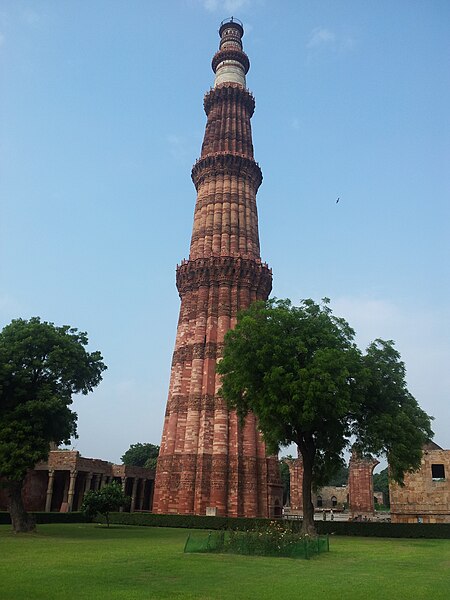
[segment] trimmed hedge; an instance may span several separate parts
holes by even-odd
[[[115,512],[110,514],[110,524],[119,524],[158,527],[166,527],[196,529],[219,530],[251,530],[260,527],[267,526],[270,520],[262,518],[243,518],[221,517],[190,515],[139,513]],[[95,520],[105,522],[104,518],[96,518]]]
[[[61,513],[59,512],[31,512],[30,514],[34,517],[37,524],[66,523],[75,523],[88,522],[85,516],[80,512]],[[11,524],[10,515],[8,512],[0,512],[0,524]]]
[[[350,536],[371,537],[408,538],[449,539],[450,539],[450,523],[432,523],[428,524],[410,523],[365,522],[329,522],[317,521],[316,526],[319,534],[330,534]]]
[[[216,530],[220,529],[249,530],[268,525],[269,519],[213,517],[202,516],[142,513],[110,513],[110,522],[114,524],[135,525],[142,526]],[[321,535],[329,534],[366,537],[450,539],[450,524],[400,524],[369,522],[331,522],[315,521],[317,532]],[[293,529],[301,529],[301,521],[291,521]]]
[[[266,526],[270,521],[269,519],[213,517],[207,516],[164,514],[115,512],[110,514],[110,523],[116,524],[157,527],[172,527],[177,528],[219,530],[223,529],[244,530],[250,530]],[[397,524],[382,522],[325,522],[320,520],[315,522],[317,531],[321,535],[336,535],[370,537],[409,538],[450,539],[450,523],[440,524],[406,524],[401,523]],[[39,512],[33,513],[37,524],[58,523],[75,523],[88,522],[81,512],[62,513],[56,512],[49,513]],[[11,524],[9,513],[0,511],[0,524]],[[294,530],[300,530],[302,521],[290,521]],[[99,520],[104,522],[104,518]]]

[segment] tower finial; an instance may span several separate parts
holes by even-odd
[[[214,56],[212,62],[212,67],[215,74],[215,78],[214,87],[222,83],[230,82],[241,84],[245,89],[246,83],[245,76],[249,69],[250,65],[249,60],[242,48],[242,38],[244,34],[243,24],[233,16],[222,21],[219,29],[220,41],[219,50]]]

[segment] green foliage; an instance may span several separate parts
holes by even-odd
[[[131,445],[121,458],[123,464],[130,466],[145,467],[155,469],[160,447],[150,443],[137,443]]]
[[[108,526],[110,522],[109,515],[111,511],[116,511],[120,508],[129,505],[130,499],[123,491],[121,486],[115,481],[110,484],[106,485],[101,489],[97,491],[90,490],[85,494],[81,509],[85,517],[90,520],[94,519],[98,515],[104,516]]]
[[[433,523],[429,524],[409,523],[367,522],[361,522],[317,521],[318,534],[331,534],[348,536],[369,537],[404,538],[450,539],[450,523]]]
[[[15,319],[0,332],[0,476],[10,481],[22,481],[27,471],[39,461],[47,459],[50,442],[69,444],[71,436],[76,436],[76,413],[70,410],[73,394],[90,392],[102,379],[101,373],[106,369],[99,352],[88,353],[85,348],[88,342],[87,335],[68,326],[56,327],[53,323],[41,322],[37,316],[29,320]]]
[[[56,512],[33,512],[29,514],[37,524],[64,523],[84,523],[88,521],[84,514],[80,512],[70,512],[66,513]],[[11,524],[10,514],[7,512],[0,512],[0,525],[7,525]]]
[[[268,526],[271,520],[267,519],[235,518],[229,517],[211,517],[191,515],[186,515],[118,512],[110,514],[110,524],[155,527],[162,527],[192,529],[248,531],[261,529]],[[387,522],[357,522],[323,521],[316,521],[317,529],[319,534],[332,534],[348,536],[375,537],[435,538],[450,539],[450,524],[395,524]],[[301,521],[292,521],[289,525],[294,532],[301,530]]]
[[[384,500],[384,506],[390,506],[389,485],[388,468],[387,468],[373,475],[373,481],[374,491],[379,491],[383,492]]]
[[[157,527],[166,527],[196,529],[210,529],[212,530],[223,529],[247,530],[267,526],[270,520],[261,518],[243,518],[203,516],[195,515],[165,514],[115,512],[110,514],[110,523],[126,525],[131,525]]]
[[[378,339],[370,344],[363,359],[365,368],[368,375],[362,399],[355,412],[354,432],[361,452],[369,452],[377,454],[383,452],[387,455],[392,479],[402,485],[405,473],[416,471],[420,467],[424,443],[433,437],[429,416],[420,408],[417,402],[407,389],[406,380],[406,368],[392,342]]]
[[[312,556],[329,550],[328,537],[302,535],[291,527],[289,523],[277,522],[271,522],[265,526],[255,529],[240,531],[235,530],[215,532],[211,531],[207,534],[190,533],[185,546],[184,552],[210,552],[229,553],[245,555],[274,556],[308,559]]]
[[[354,342],[354,332],[344,319],[333,316],[326,298],[320,306],[310,299],[302,301],[299,307],[292,306],[289,300],[273,300],[257,302],[238,315],[236,328],[226,333],[223,357],[217,368],[222,377],[221,392],[231,409],[235,408],[242,422],[250,411],[255,414],[269,450],[275,452],[281,447],[296,443],[302,455],[304,471],[303,482],[303,510],[306,528],[314,529],[310,489],[324,486],[343,465],[343,452],[354,440],[356,450],[361,454],[386,454],[390,464],[392,477],[401,484],[405,472],[415,470],[420,466],[423,445],[432,435],[430,419],[407,390],[405,379],[405,368],[392,341],[375,340],[363,355]]]
[[[337,472],[333,475],[331,477],[326,484],[328,486],[343,486],[347,485],[348,481],[349,469],[347,465],[342,465]]]

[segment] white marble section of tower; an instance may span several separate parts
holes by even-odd
[[[246,74],[249,68],[249,63],[247,55],[242,51],[242,44],[243,28],[241,23],[233,18],[222,23],[219,32],[221,37],[220,48],[213,59],[213,68],[215,72],[214,88],[223,83],[236,83],[246,88]]]

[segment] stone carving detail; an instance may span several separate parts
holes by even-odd
[[[232,154],[225,152],[219,152],[212,155],[208,155],[197,160],[197,161],[192,169],[191,178],[198,192],[198,190],[201,183],[209,178],[217,177],[219,175],[234,175],[249,180],[254,186],[256,192],[262,182],[262,173],[258,164],[251,158],[245,156]]]
[[[227,60],[236,61],[240,63],[244,68],[245,73],[246,75],[250,67],[250,63],[248,57],[242,50],[232,48],[228,48],[219,50],[213,57],[211,65],[214,73],[220,63]]]
[[[222,84],[212,89],[204,96],[204,109],[207,115],[209,115],[209,113],[214,104],[228,102],[230,101],[243,104],[247,110],[249,119],[253,115],[255,107],[255,102],[253,94],[248,90],[244,89],[237,84]]]
[[[177,287],[181,297],[189,290],[216,285],[224,285],[244,287],[254,289],[262,296],[268,296],[272,286],[272,273],[267,264],[255,260],[229,257],[211,257],[206,259],[199,259],[192,261],[184,261],[177,269]]]

